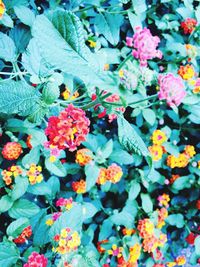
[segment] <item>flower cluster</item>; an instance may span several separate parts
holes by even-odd
[[[178,69],[178,73],[182,78],[184,80],[189,80],[193,78],[195,74],[194,68],[189,64],[188,64],[184,66],[180,66],[179,71]]]
[[[180,179],[180,175],[172,175],[169,181],[170,184],[173,184],[179,177]]]
[[[60,209],[69,210],[72,208],[73,204],[73,199],[71,198],[68,199],[60,198],[56,201],[56,206],[62,208]]]
[[[48,263],[48,261],[46,257],[42,254],[42,255],[36,252],[32,252],[32,253],[28,258],[28,262],[23,265],[23,267],[46,267]]]
[[[120,99],[119,95],[115,94],[112,94],[112,95],[108,97],[104,100],[106,100],[106,102],[111,103],[115,103],[120,101]],[[109,114],[108,116],[108,120],[110,123],[117,118],[117,115],[115,114]],[[116,107],[115,110],[117,111],[121,111],[123,113],[125,112],[125,108],[123,107]]]
[[[76,161],[75,159],[76,163],[77,163],[81,166],[84,166],[88,164],[92,161],[92,153],[89,149],[83,148],[84,149],[79,149],[76,153]]]
[[[62,212],[56,212],[52,214],[51,218],[47,219],[45,223],[46,225],[51,226],[52,226],[57,219],[62,215]]]
[[[160,229],[165,225],[165,220],[168,216],[168,212],[166,208],[162,207],[164,208],[162,208],[159,210],[158,211],[158,222],[156,226],[159,230]]]
[[[78,194],[82,194],[86,192],[86,181],[82,179],[80,181],[76,181],[72,182],[72,187],[73,191],[77,193]]]
[[[5,144],[2,151],[2,155],[5,159],[10,160],[14,160],[18,159],[22,152],[22,148],[21,144],[20,144],[16,142],[9,142]]]
[[[161,145],[165,142],[167,141],[167,137],[165,133],[162,131],[158,129],[154,131],[151,138],[154,145]]]
[[[144,220],[139,220],[137,229],[139,230],[139,234],[143,239],[142,245],[143,249],[144,252],[148,252],[149,253],[153,252],[159,247],[161,247],[166,243],[167,239],[166,235],[162,233],[160,233],[159,237],[154,236],[155,230],[154,224],[149,220],[151,219],[142,219]]]
[[[159,206],[163,207],[161,206],[163,206],[167,208],[169,207],[169,203],[170,199],[169,195],[165,193],[163,193],[163,194],[158,196],[157,200],[159,201]]]
[[[200,93],[200,78],[198,78],[195,83],[194,90],[193,88],[193,93],[196,94]]]
[[[151,137],[152,143],[153,141],[153,145],[148,147],[149,150],[153,160],[156,161],[160,160],[165,152],[166,152],[164,146],[162,146],[163,143],[167,141],[167,137],[165,133],[162,131],[158,129],[154,131]]]
[[[54,241],[56,241],[58,243],[56,247],[53,248],[53,251],[58,253],[60,254],[64,254],[69,253],[77,249],[80,244],[81,244],[80,237],[77,231],[73,231],[69,228],[66,228],[61,230],[60,234],[54,236]]]
[[[162,54],[160,50],[157,50],[157,47],[161,39],[157,36],[152,36],[150,30],[146,28],[142,29],[141,27],[136,27],[136,31],[132,38],[128,37],[126,38],[126,42],[127,46],[132,47],[134,48],[132,53],[135,58],[139,59],[141,67],[142,66],[147,66],[147,60],[153,59],[153,58],[157,57],[160,59],[162,58]]]
[[[157,161],[161,159],[163,155],[163,154],[165,151],[164,147],[159,145],[151,145],[153,146],[149,146],[148,148],[152,157],[153,161]]]
[[[123,248],[124,247],[118,247],[115,243],[114,245],[113,243],[112,248],[107,251],[109,255],[111,255],[119,258],[122,256],[121,252],[122,254]]]
[[[197,49],[194,45],[188,44],[185,45],[186,49],[187,55],[189,58],[188,57],[188,62],[190,62],[193,57],[194,59],[197,55]]]
[[[168,262],[167,265],[166,263],[167,267],[173,267],[179,265],[177,266],[181,266],[185,264],[186,263],[186,259],[185,256],[179,256],[175,259],[176,260],[172,262]]]
[[[2,18],[4,13],[5,13],[5,6],[2,0],[0,0],[0,20]]]
[[[30,238],[32,234],[32,230],[31,226],[27,226],[29,227],[26,227],[18,237],[13,240],[13,242],[15,242],[17,244],[22,244],[26,242],[28,238],[29,239]]]
[[[86,117],[85,113],[82,109],[74,107],[71,103],[70,105],[57,116],[53,116],[49,118],[48,125],[48,126],[45,130],[45,132],[49,139],[49,144],[51,144],[59,148],[60,149],[69,149],[69,151],[73,151],[77,149],[77,145],[78,147],[82,142],[86,140],[86,136],[89,132],[89,128],[90,122],[88,118]]]
[[[197,24],[197,23],[196,19],[190,18],[186,18],[185,21],[181,22],[181,25],[180,25],[183,30],[184,34],[191,34],[195,28]]]
[[[42,167],[40,166],[35,165],[37,164],[32,163],[30,166],[29,170],[26,173],[26,174],[28,177],[30,184],[33,185],[37,183],[41,183],[43,179],[43,175],[41,174],[42,170]]]
[[[97,184],[103,185],[104,184],[108,181],[115,184],[115,183],[119,182],[123,174],[121,167],[116,164],[112,163],[114,164],[111,165],[107,168],[101,168],[100,171],[97,181]]]
[[[2,176],[2,178],[4,181],[6,185],[11,185],[13,181],[13,179],[22,174],[22,169],[18,166],[12,165],[14,166],[9,167],[8,170],[4,170],[1,172]]]
[[[168,73],[168,74],[158,76],[158,83],[160,87],[158,94],[159,99],[162,100],[166,100],[167,104],[171,107],[180,105],[183,99],[186,95],[186,91],[185,91],[183,82],[181,78],[179,77],[175,77],[172,73]]]
[[[189,159],[193,157],[196,153],[194,146],[190,145],[186,145],[184,150],[182,154],[181,152],[177,157],[173,155],[169,155],[167,158],[167,166],[169,166],[171,168],[176,168],[174,167],[182,168],[186,167],[188,165],[189,161]]]

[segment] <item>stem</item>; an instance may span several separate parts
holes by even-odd
[[[133,56],[132,55],[132,51],[122,62],[118,67],[117,70],[118,71],[124,66],[126,62],[130,60]]]
[[[23,72],[19,71],[20,72],[11,72],[13,73],[9,72],[0,72],[0,75],[15,75],[15,76],[20,74],[24,75],[28,73],[27,72]]]
[[[157,94],[155,94],[153,95],[148,97],[144,99],[138,100],[139,101],[129,103],[128,105],[132,105],[140,103],[154,98],[157,97]]]

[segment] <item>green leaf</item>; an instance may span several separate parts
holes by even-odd
[[[14,185],[10,195],[13,201],[17,200],[18,199],[25,194],[29,184],[28,179],[27,177],[23,177],[19,176],[15,178],[15,185]]]
[[[37,42],[35,38],[31,39],[28,45],[27,49],[22,55],[22,63],[24,67],[30,74],[35,75],[40,77],[47,76],[50,71],[44,59],[43,59],[38,47],[38,43]]]
[[[35,123],[40,124],[42,120],[49,110],[48,106],[47,105],[47,104],[40,100],[39,99],[37,103],[36,103],[34,111],[29,115],[28,120],[31,122]]]
[[[36,103],[38,99],[38,97],[35,92],[35,89],[26,83],[22,81],[15,81],[11,80],[11,81],[0,83],[0,96],[1,94],[0,103],[0,112],[8,114],[16,114],[20,115],[25,116],[33,112]]]
[[[71,13],[67,11],[58,10],[49,15],[49,19],[43,15],[37,16],[32,29],[32,33],[40,49],[40,53],[45,61],[49,64],[52,68],[61,70],[65,72],[74,76],[77,76],[85,82],[87,83],[89,82],[99,86],[107,84],[110,79],[106,76],[107,81],[103,81],[102,77],[104,77],[105,73],[100,75],[98,63],[98,58],[93,55],[90,51],[85,44],[83,29],[82,25],[78,17]]]
[[[184,224],[184,219],[183,215],[179,213],[180,214],[172,214],[168,216],[165,220],[165,221],[171,225],[176,226],[177,228],[181,228],[184,227],[185,223]]]
[[[13,41],[10,37],[5,34],[1,32],[0,33],[0,58],[5,59],[3,60],[13,62],[15,60],[16,54],[16,49],[15,45]]]
[[[128,122],[127,120],[120,116],[119,115],[117,119],[118,125],[118,132],[119,140],[121,144],[126,150],[130,152],[134,152],[138,154],[139,155],[148,156],[149,154],[149,152],[143,140],[142,139],[135,130]]]
[[[98,209],[93,204],[88,202],[85,202],[82,204],[83,218],[84,221],[93,217],[98,211]]]
[[[14,221],[7,227],[6,232],[8,236],[12,236],[14,238],[18,237],[22,232],[24,228],[25,228],[30,225],[30,223],[28,219],[26,218],[20,218]]]
[[[8,211],[12,206],[13,205],[13,201],[8,195],[4,195],[6,196],[1,197],[0,202],[0,211],[1,213],[4,212]]]
[[[75,231],[75,230],[79,231],[80,230],[82,226],[83,216],[83,210],[81,205],[77,203],[76,202],[70,210],[63,213],[62,214],[55,222],[52,226],[49,234],[52,238],[57,234],[59,234],[62,229],[68,227]]]
[[[149,213],[153,211],[153,204],[150,196],[148,195],[150,194],[146,194],[142,193],[141,195],[142,205],[143,210],[147,213]]]
[[[17,200],[9,211],[9,216],[17,219],[21,217],[25,217],[29,218],[37,214],[39,211],[40,210],[38,206],[32,202],[28,201],[30,200],[22,199],[18,199],[20,200]]]
[[[22,162],[23,165],[26,169],[26,167],[32,165],[30,164],[35,163],[37,165],[39,161],[40,157],[40,151],[39,146],[35,146],[37,147],[32,148],[29,153],[28,153],[23,157]]]
[[[61,177],[65,177],[67,175],[67,171],[66,169],[60,161],[61,160],[58,160],[54,162],[53,163],[48,160],[50,159],[45,159],[45,166],[49,172],[57,176]]]
[[[45,103],[50,104],[54,103],[54,101],[58,98],[60,94],[60,90],[58,85],[56,85],[53,83],[49,82],[43,89],[42,94],[42,98],[44,99]]]
[[[15,13],[22,23],[31,27],[32,26],[35,19],[35,16],[33,12],[28,8],[22,5],[21,6],[19,5],[20,6],[15,6],[14,9]]]
[[[133,200],[137,198],[138,194],[140,193],[141,187],[139,183],[135,181],[134,180],[131,184],[131,186],[129,190],[129,200]]]
[[[197,256],[200,256],[200,236],[197,236],[195,239],[194,243],[195,247],[195,252]]]
[[[88,191],[94,186],[96,182],[100,171],[99,167],[97,167],[92,161],[92,163],[85,166],[86,183],[86,191]]]
[[[96,15],[94,22],[94,26],[96,30],[96,33],[104,35],[105,38],[113,45],[117,45],[119,41],[119,37],[120,27],[122,25],[123,21],[123,16],[119,14],[115,14],[105,13],[104,14],[100,14]]]
[[[104,146],[100,148],[100,152],[103,158],[105,158],[105,159],[109,157],[113,150],[113,142],[111,138]]]
[[[152,126],[153,126],[156,120],[156,116],[154,111],[151,109],[147,108],[143,110],[142,113],[145,120]]]
[[[17,247],[11,242],[3,242],[1,243],[0,244],[0,265],[6,267],[10,267],[15,266],[16,263],[20,256],[20,253]]]

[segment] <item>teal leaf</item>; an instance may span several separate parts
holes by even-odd
[[[29,184],[28,179],[27,177],[23,177],[19,176],[15,178],[15,183],[12,190],[10,194],[10,196],[12,199],[14,201],[18,199],[26,193],[27,189]]]
[[[24,229],[25,228],[30,225],[30,223],[28,219],[26,218],[20,218],[14,221],[10,224],[9,225],[6,230],[6,232],[8,236],[12,236],[14,238],[18,237],[22,232]]]
[[[31,27],[35,19],[35,16],[33,12],[28,8],[22,5],[21,6],[19,5],[20,6],[15,6],[14,9],[15,13],[22,23]]]
[[[61,177],[65,177],[67,175],[67,171],[66,169],[60,161],[61,160],[58,160],[52,163],[49,159],[45,159],[45,166],[49,172],[57,176]]]
[[[179,213],[180,214],[172,214],[168,216],[165,220],[167,223],[173,226],[177,226],[175,227],[180,228],[184,227],[185,224],[183,215]]]
[[[15,45],[13,41],[10,37],[5,34],[1,32],[0,33],[0,58],[5,59],[3,60],[13,62],[15,60],[16,54],[16,49]]]
[[[138,182],[134,181],[131,183],[131,186],[129,190],[129,200],[133,200],[136,199],[140,192],[141,188],[140,184]]]
[[[148,195],[150,194],[146,194],[142,193],[141,195],[142,205],[143,210],[147,213],[149,213],[153,211],[153,204],[150,196]]]
[[[2,213],[7,211],[11,208],[13,204],[13,200],[8,195],[4,195],[6,196],[1,197],[0,202],[0,212]]]
[[[39,211],[40,210],[38,206],[34,203],[28,200],[24,199],[21,199],[17,200],[9,211],[9,213],[8,211],[10,217],[15,218],[17,219],[21,217],[25,217],[29,218],[37,214]]]
[[[86,191],[88,191],[95,185],[100,171],[99,167],[92,162],[92,163],[89,164],[85,166],[86,183]]]
[[[40,151],[39,146],[35,146],[37,147],[32,148],[29,153],[28,153],[23,157],[22,162],[23,166],[26,168],[28,166],[29,166],[33,163],[37,165],[39,161],[40,157]]]
[[[26,83],[22,81],[12,81],[14,80],[6,82],[0,83],[0,96],[1,94],[0,103],[0,112],[8,114],[16,114],[24,116],[31,113],[34,110],[38,97],[35,92],[35,89]]]
[[[154,111],[152,109],[148,108],[144,109],[143,109],[142,113],[144,118],[147,122],[148,123],[152,126],[153,126],[156,120],[156,116]]]
[[[195,247],[195,252],[197,256],[200,256],[200,236],[197,236],[195,239],[194,243]]]
[[[88,219],[91,219],[98,211],[97,207],[95,207],[95,205],[91,203],[87,202],[84,202],[82,205],[83,215],[83,219],[84,221]]]
[[[105,38],[113,45],[117,45],[119,41],[119,37],[120,27],[122,25],[123,21],[123,16],[119,14],[114,14],[106,13],[102,14],[103,13],[96,15],[94,22],[94,26],[96,30],[97,33],[100,34],[104,35]]]
[[[0,266],[8,267],[17,266],[15,265],[20,256],[20,253],[16,245],[11,242],[3,242],[1,243],[0,244]]]
[[[54,103],[55,100],[59,97],[60,93],[60,91],[59,86],[49,82],[43,89],[42,93],[42,97],[45,102],[45,103],[50,104]]]

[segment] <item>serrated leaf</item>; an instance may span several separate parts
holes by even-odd
[[[45,103],[50,104],[54,103],[55,100],[59,97],[60,93],[60,91],[59,86],[58,86],[53,83],[47,83],[47,85],[43,88],[42,95],[43,100],[44,98]]]
[[[15,264],[19,258],[20,257],[20,253],[16,245],[11,242],[3,242],[1,243],[0,244],[0,266],[9,267],[15,266]]]
[[[106,76],[108,80],[106,82],[102,79],[105,75],[99,73],[98,58],[93,55],[90,51],[85,44],[83,29],[82,25],[78,17],[68,11],[59,10],[49,15],[49,19],[43,15],[37,16],[33,26],[32,31],[34,37],[40,49],[40,52],[43,58],[52,68],[62,70],[62,71],[72,75],[77,76],[85,82],[87,83],[90,82],[97,85],[103,85],[107,84],[110,79]]]
[[[142,193],[141,195],[142,205],[143,210],[147,213],[152,212],[153,210],[153,204],[151,199],[149,195],[150,194],[146,194]]]
[[[119,41],[119,37],[120,27],[122,25],[123,21],[123,16],[119,14],[112,14],[107,13],[103,14],[100,14],[96,15],[94,23],[94,27],[96,28],[96,32],[100,34],[103,34],[108,41],[113,45],[117,45]]]
[[[8,236],[12,236],[14,238],[18,237],[22,232],[24,228],[25,228],[30,224],[28,219],[26,218],[20,218],[14,221],[10,224],[9,225],[6,230],[6,232]]]
[[[34,88],[30,86],[26,83],[22,81],[12,81],[14,80],[6,82],[0,83],[0,112],[8,114],[16,114],[24,116],[30,114],[33,110],[39,97],[36,95],[35,90]]]
[[[31,122],[39,124],[42,120],[49,110],[48,106],[47,105],[47,104],[40,100],[39,99],[37,103],[36,103],[34,111],[28,116],[28,120]]]
[[[15,13],[22,23],[31,27],[34,21],[35,17],[34,13],[28,8],[22,5],[17,5],[19,6],[15,6],[14,9]]]
[[[10,31],[9,35],[13,40],[15,44],[17,52],[17,53],[21,53],[24,52],[31,38],[31,33],[30,29],[27,26],[20,24],[18,25],[17,25]]]
[[[118,125],[118,134],[119,140],[121,144],[126,150],[130,152],[134,152],[138,154],[139,155],[148,156],[149,154],[149,152],[143,140],[142,139],[135,130],[128,122],[127,120],[120,116],[119,115],[117,119]]]
[[[16,49],[15,45],[13,41],[10,37],[5,34],[1,32],[0,33],[0,58],[5,59],[3,60],[13,62],[15,60],[16,54]]]
[[[34,203],[29,201],[29,200],[24,199],[21,199],[17,200],[9,211],[9,216],[17,219],[21,217],[25,217],[29,218],[37,214],[39,211],[40,210],[38,206]]]
[[[100,151],[101,151],[103,159],[104,158],[108,158],[112,152],[113,150],[113,142],[111,138],[105,145],[101,147]]]

